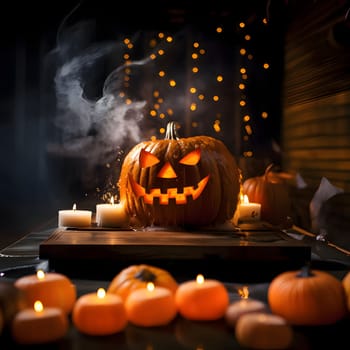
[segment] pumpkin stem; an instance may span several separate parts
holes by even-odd
[[[179,138],[178,134],[177,133],[176,123],[173,121],[169,122],[168,123],[166,129],[165,137],[166,141],[167,139],[172,140],[178,140]]]
[[[307,263],[306,265],[302,267],[297,275],[297,277],[311,277],[315,275],[311,272],[311,267],[310,263]]]
[[[264,176],[266,177],[268,174],[272,169],[274,165],[272,162],[271,164],[269,164],[265,170]]]
[[[148,269],[146,268],[144,268],[137,272],[134,276],[137,280],[138,279],[142,281],[150,282],[154,282],[156,279],[156,275]]]

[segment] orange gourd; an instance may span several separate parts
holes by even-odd
[[[176,292],[178,285],[177,281],[174,278],[168,271],[157,267],[145,264],[139,265],[132,265],[122,270],[113,278],[108,287],[107,292],[116,294],[120,296],[125,301],[130,293],[136,289],[145,288],[148,282],[152,282],[156,286],[163,287],[169,289],[172,293]]]
[[[276,276],[271,282],[268,289],[268,300],[269,306],[272,312],[285,318],[290,324],[297,325],[327,325],[332,324],[344,318],[347,312],[346,299],[345,292],[341,281],[331,274],[327,272],[319,270],[311,270],[308,266],[298,271],[286,271]]]
[[[135,219],[142,226],[148,226],[153,225],[166,227],[173,226],[200,226],[221,224],[232,218],[238,203],[240,187],[240,172],[235,159],[228,149],[220,140],[207,136],[195,136],[181,139],[177,134],[176,125],[173,121],[167,124],[165,139],[161,140],[144,141],[133,147],[126,156],[123,162],[118,183],[121,202],[125,203],[126,210],[131,219]]]
[[[249,202],[261,203],[261,219],[275,225],[285,226],[288,222],[288,218],[291,214],[291,207],[292,209],[291,200],[289,194],[288,186],[285,180],[273,172],[272,173],[273,164],[270,164],[266,169],[263,175],[249,178],[244,181],[242,185],[243,193],[247,195],[249,199]]]
[[[350,271],[348,271],[344,276],[342,279],[342,284],[344,288],[345,292],[347,305],[348,311],[349,313],[350,311]]]

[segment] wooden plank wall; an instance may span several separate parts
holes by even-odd
[[[350,192],[350,18],[346,18],[349,5],[344,1],[334,1],[325,0],[311,1],[307,0],[295,8],[288,21],[287,27],[285,49],[285,68],[283,96],[283,120],[282,124],[283,160],[283,168],[291,172],[299,172],[310,187],[317,187],[323,175],[334,185]],[[349,35],[340,37],[335,35],[339,28]],[[343,38],[335,41],[335,37]]]

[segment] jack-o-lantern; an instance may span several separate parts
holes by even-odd
[[[148,226],[152,225],[168,227],[173,226],[202,226],[223,223],[231,218],[236,210],[240,188],[240,172],[234,157],[222,141],[208,136],[196,136],[185,138],[179,138],[176,132],[176,125],[173,121],[167,124],[165,140],[145,141],[140,143],[133,147],[126,156],[123,163],[118,183],[120,191],[120,199],[125,205],[126,210],[131,218],[136,218],[141,225]]]

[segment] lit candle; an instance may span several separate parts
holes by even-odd
[[[91,226],[92,215],[92,211],[86,210],[77,210],[76,208],[76,204],[74,204],[72,209],[70,210],[59,210],[58,215],[58,226],[61,227],[84,227]]]
[[[235,336],[239,344],[245,347],[255,349],[289,349],[292,343],[294,334],[292,328],[285,319],[279,316],[272,314],[257,312],[253,313],[249,313],[241,316],[237,321],[235,329]]]
[[[225,318],[227,322],[230,326],[235,327],[237,321],[242,315],[253,312],[268,312],[268,306],[264,302],[254,299],[248,297],[249,295],[248,287],[244,286],[243,288],[239,290],[239,294],[241,295],[242,299],[237,301],[232,302],[228,307],[225,313]]]
[[[138,326],[149,327],[166,325],[172,321],[177,314],[177,311],[174,294],[167,288],[155,286],[152,282],[147,282],[146,288],[142,288],[135,290],[129,294],[125,302],[127,317],[129,321]]]
[[[225,312],[229,304],[229,297],[228,292],[224,285],[220,282],[212,279],[204,280],[203,275],[198,275],[195,281],[188,281],[180,284],[176,292],[175,297],[177,307],[180,314],[184,317],[191,320],[216,320],[222,318],[225,314]]]
[[[120,296],[110,293],[106,293],[104,288],[99,288],[96,293],[90,293],[83,295],[79,298],[74,306],[72,314],[72,321],[76,328],[81,332],[90,335],[110,335],[119,332],[125,328],[127,324],[127,320],[125,308],[123,301]]]
[[[44,308],[41,301],[37,300],[34,304],[34,309],[25,309],[18,312],[15,316],[11,326],[12,336],[16,343],[23,344],[42,344],[56,341],[65,336],[68,330],[69,324],[68,318],[61,308],[47,307]]]
[[[249,199],[247,195],[243,195],[241,198],[240,202],[237,206],[236,214],[237,216],[238,223],[241,222],[259,221],[260,219],[261,205],[260,203],[253,203],[249,202]]]
[[[57,273],[46,273],[39,269],[36,274],[24,276],[17,279],[14,283],[15,286],[23,292],[28,303],[28,305],[32,305],[36,300],[40,300],[46,307],[57,307],[62,309],[67,315],[72,310],[77,297],[75,285],[71,282],[69,278],[64,275]]]
[[[109,227],[126,227],[128,223],[128,217],[125,211],[123,203],[115,203],[112,195],[110,203],[98,204],[96,206],[96,222],[98,226]]]

